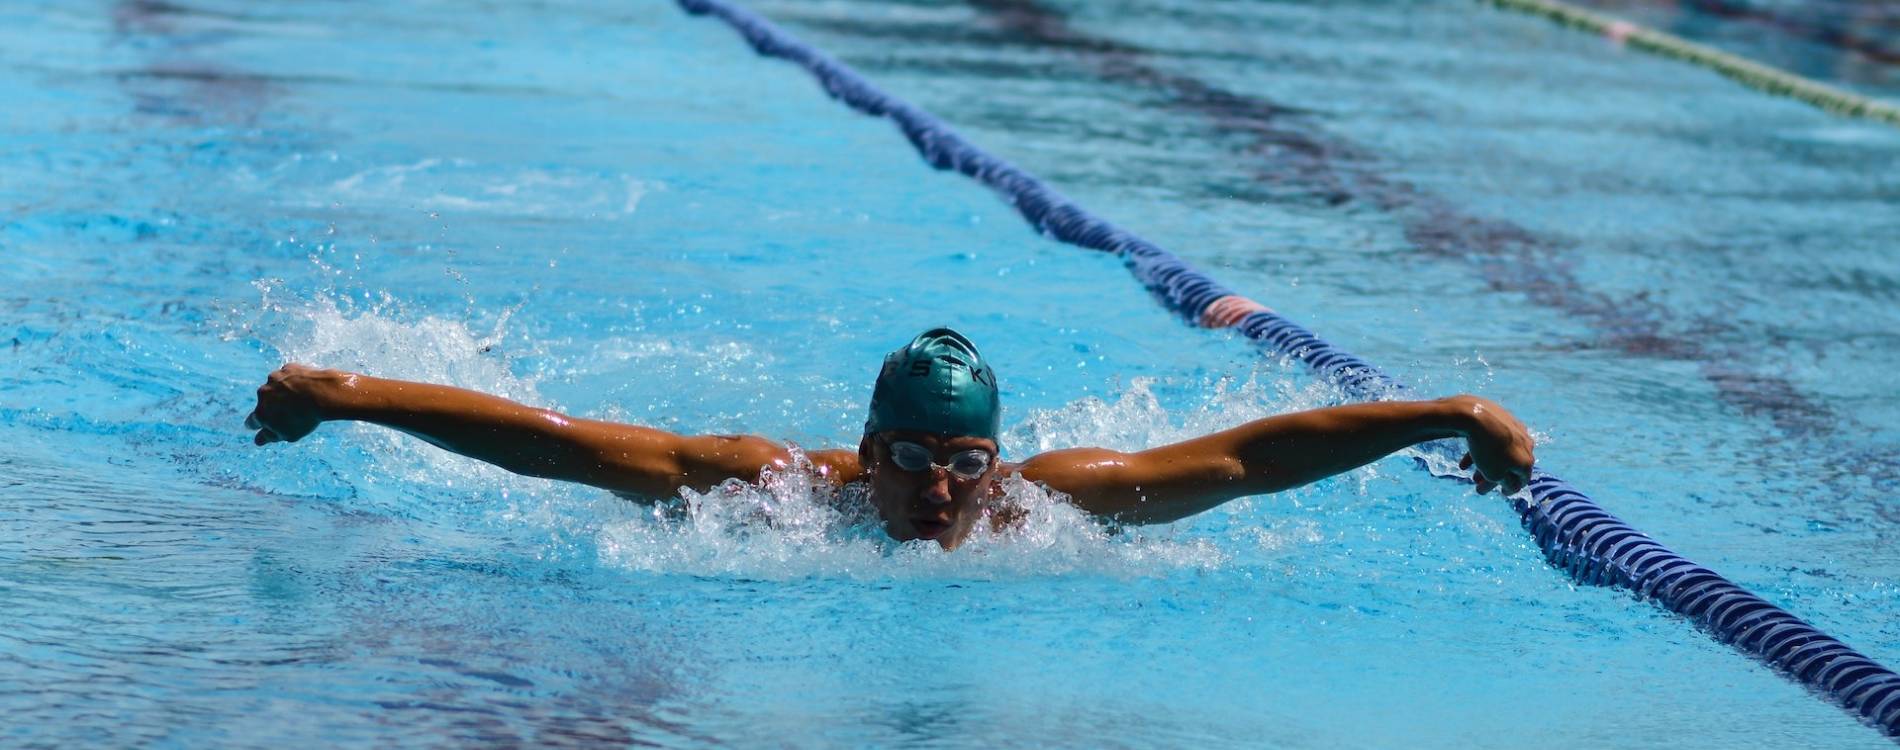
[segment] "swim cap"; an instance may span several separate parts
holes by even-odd
[[[1000,432],[1000,401],[995,376],[969,339],[946,327],[923,332],[907,345],[887,355],[875,384],[865,433],[899,430],[996,439]]]

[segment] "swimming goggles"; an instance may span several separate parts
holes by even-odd
[[[925,472],[935,468],[943,468],[950,474],[964,480],[973,480],[982,476],[989,469],[992,459],[989,452],[979,449],[966,450],[953,455],[947,465],[934,463],[932,451],[919,444],[906,441],[892,441],[887,443],[892,461],[899,469],[909,472]]]

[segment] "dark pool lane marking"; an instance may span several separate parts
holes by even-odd
[[[1032,0],[968,0],[998,28],[1042,46],[1087,59],[1102,78],[1118,83],[1138,85],[1163,96],[1163,105],[1202,116],[1218,130],[1252,139],[1247,153],[1264,158],[1269,166],[1255,171],[1256,179],[1273,183],[1294,182],[1331,205],[1366,204],[1395,215],[1408,242],[1429,256],[1470,263],[1492,291],[1520,293],[1532,302],[1583,321],[1600,336],[1591,344],[1635,357],[1697,363],[1722,402],[1752,416],[1764,417],[1789,436],[1827,435],[1840,428],[1842,418],[1830,408],[1806,396],[1788,379],[1739,367],[1741,348],[1713,348],[1702,339],[1670,335],[1670,328],[1718,336],[1739,333],[1739,327],[1717,318],[1695,318],[1685,323],[1660,304],[1640,295],[1620,299],[1588,289],[1562,257],[1575,243],[1537,233],[1513,222],[1474,215],[1403,180],[1349,165],[1373,165],[1378,161],[1367,149],[1296,120],[1301,108],[1230,90],[1186,75],[1162,70],[1146,61],[1154,53],[1124,41],[1090,35],[1071,26],[1063,15]]]
[[[1840,117],[1857,118],[1900,127],[1900,106],[1866,96],[1725,51],[1709,45],[1601,13],[1564,0],[1478,0],[1497,8],[1544,18],[1552,22],[1601,35],[1616,45],[1674,59],[1709,70],[1762,93],[1805,103]]]
[[[1174,255],[1068,200],[1041,180],[965,140],[940,119],[880,89],[828,55],[797,40],[768,21],[724,0],[677,0],[688,13],[715,16],[742,35],[756,53],[793,62],[811,74],[830,97],[859,112],[890,120],[930,166],[959,173],[999,192],[1030,225],[1051,238],[1076,247],[1110,253],[1169,310],[1192,320],[1228,325],[1269,350],[1307,363],[1317,374],[1351,392],[1390,392],[1403,386],[1366,361],[1340,349],[1292,321],[1241,297]],[[1762,661],[1890,735],[1900,737],[1900,676],[1768,601],[1668,549],[1620,520],[1563,480],[1534,468],[1529,497],[1512,503],[1548,561],[1583,584],[1620,586],[1685,617],[1724,643]],[[1420,449],[1449,459],[1461,450],[1453,441],[1433,441]],[[1439,475],[1471,482],[1468,476]]]
[[[1793,37],[1852,52],[1867,60],[1887,65],[1900,65],[1900,50],[1889,46],[1881,40],[1861,35],[1839,25],[1812,22],[1733,0],[1682,0],[1682,4],[1702,14],[1744,21],[1778,30]],[[1882,18],[1900,26],[1900,12]]]
[[[159,41],[160,45],[145,55],[142,67],[117,75],[126,93],[133,99],[135,112],[191,125],[207,124],[253,127],[280,96],[273,82],[198,54],[199,48],[213,47],[234,37],[231,33],[192,29],[205,21],[232,21],[239,17],[197,10],[158,0],[123,0],[109,11],[114,42]]]
[[[1521,294],[1529,301],[1583,323],[1598,336],[1574,348],[1611,350],[1634,358],[1694,363],[1720,403],[1750,418],[1767,420],[1783,437],[1818,440],[1871,431],[1804,393],[1789,379],[1744,365],[1760,347],[1711,345],[1710,339],[1748,340],[1739,327],[1723,318],[1679,316],[1642,293],[1620,298],[1592,290],[1574,273],[1566,256],[1575,242],[1540,234],[1513,222],[1470,214],[1446,199],[1374,170],[1380,160],[1367,148],[1322,131],[1300,116],[1312,110],[1229,89],[1150,63],[1158,54],[1135,44],[1078,30],[1059,12],[1032,0],[968,0],[1002,37],[984,36],[981,41],[1060,51],[1081,62],[1101,80],[1150,92],[1158,105],[1200,117],[1218,132],[1246,140],[1245,152],[1264,162],[1252,169],[1254,180],[1342,208],[1366,204],[1395,216],[1408,243],[1429,256],[1468,264],[1492,291]],[[1859,445],[1826,448],[1817,482],[1824,485],[1865,475],[1884,491],[1900,488],[1900,453],[1889,447]],[[882,25],[826,16],[801,22],[859,36],[878,36]],[[1873,502],[1874,512],[1889,522],[1900,523],[1900,503],[1887,502],[1884,494]],[[938,33],[979,40],[965,27],[941,26]],[[1839,512],[1860,515],[1865,507],[1842,508]],[[923,30],[905,29],[907,39]]]
[[[1608,349],[1635,358],[1694,363],[1720,402],[1749,418],[1766,420],[1784,437],[1829,442],[1842,435],[1866,435],[1873,430],[1802,392],[1791,380],[1745,365],[1760,347],[1711,345],[1710,340],[1748,340],[1740,328],[1726,319],[1697,316],[1682,318],[1644,293],[1619,298],[1589,289],[1564,257],[1576,244],[1570,240],[1543,235],[1510,221],[1472,215],[1444,198],[1374,170],[1381,160],[1364,146],[1325,133],[1299,116],[1308,109],[1234,91],[1185,75],[1162,70],[1143,59],[1155,55],[1141,46],[1076,30],[1061,13],[1032,0],[969,0],[971,5],[989,14],[996,26],[1020,38],[1090,60],[1102,79],[1141,86],[1161,96],[1161,104],[1202,116],[1220,132],[1252,140],[1247,152],[1265,161],[1253,170],[1256,181],[1304,190],[1333,205],[1368,204],[1395,216],[1408,243],[1431,257],[1470,264],[1493,292],[1521,293],[1526,300],[1582,322],[1599,336],[1578,348]],[[1817,486],[1829,486],[1866,476],[1878,491],[1870,499],[1873,512],[1887,522],[1900,524],[1900,504],[1892,497],[1900,485],[1900,453],[1888,446],[1857,444],[1824,447]],[[1861,515],[1866,505],[1838,508],[1842,514]],[[1693,338],[1669,332],[1691,331]]]

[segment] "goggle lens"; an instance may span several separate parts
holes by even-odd
[[[989,467],[991,459],[988,452],[978,449],[960,452],[952,456],[947,466],[934,464],[932,451],[921,445],[909,442],[893,442],[888,445],[893,463],[900,469],[911,472],[924,472],[938,466],[961,479],[974,479],[983,475]]]

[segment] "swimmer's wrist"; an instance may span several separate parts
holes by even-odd
[[[374,390],[374,385],[369,382],[377,379],[351,372],[336,370],[329,370],[313,380],[309,393],[320,421],[349,421],[366,419],[372,400],[370,392]]]
[[[1485,407],[1483,400],[1467,394],[1461,394],[1432,400],[1433,413],[1430,419],[1435,432],[1443,432],[1438,437],[1467,437],[1482,429],[1481,425]]]

